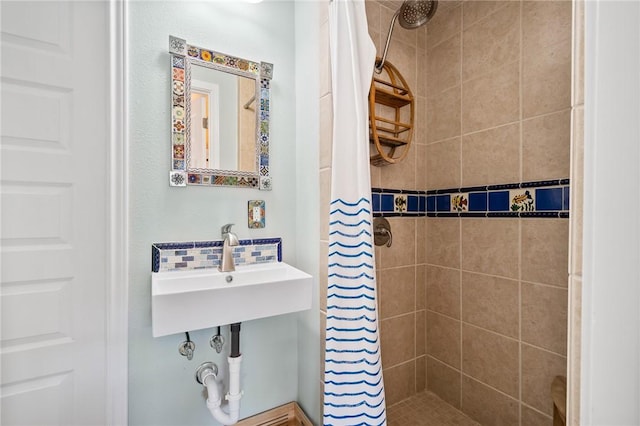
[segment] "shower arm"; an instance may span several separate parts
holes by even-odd
[[[395,23],[399,15],[401,10],[399,8],[393,16],[390,25],[385,45],[382,58],[379,63],[377,63],[374,69],[377,74],[381,74],[385,62],[391,38]]]

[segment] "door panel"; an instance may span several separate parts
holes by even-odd
[[[0,94],[2,101],[0,200],[2,204],[0,251],[2,258],[0,301],[2,310],[0,348],[2,366],[0,423],[4,425],[105,425],[105,319],[107,218],[108,92],[109,83],[108,4],[104,2],[57,2],[1,1],[0,5],[2,20],[2,66]]]

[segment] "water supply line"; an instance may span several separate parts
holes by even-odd
[[[218,375],[218,369],[216,365],[210,362],[203,363],[196,371],[196,380],[206,387],[208,396],[206,403],[207,407],[215,420],[226,426],[233,425],[239,420],[240,402],[243,393],[240,389],[240,372],[242,360],[242,356],[239,350],[239,341],[240,323],[231,324],[231,351],[230,355],[227,359],[229,367],[229,390],[225,397],[227,404],[223,407],[221,394],[219,386],[221,385]]]

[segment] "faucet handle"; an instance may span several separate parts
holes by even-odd
[[[223,225],[221,228],[221,232],[224,239],[225,235],[231,232],[231,227],[235,225],[233,223],[229,223],[230,224]]]
[[[222,226],[221,230],[222,234],[222,238],[224,241],[224,246],[236,246],[240,244],[239,240],[236,234],[231,231],[231,227],[235,224],[227,224]],[[223,260],[225,257],[224,250],[223,252]]]

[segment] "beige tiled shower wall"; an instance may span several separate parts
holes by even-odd
[[[571,200],[570,238],[569,287],[569,329],[568,348],[569,366],[568,377],[567,424],[574,426],[580,425],[580,392],[581,340],[582,272],[583,199],[584,125],[584,0],[576,0],[574,4],[573,55],[573,67],[572,118],[573,122],[571,166],[571,183],[572,187]]]
[[[390,218],[394,239],[392,248],[376,247],[376,260],[383,367],[387,404],[393,404],[427,388],[484,424],[551,424],[552,405],[549,388],[554,375],[566,375],[569,227],[567,219],[508,219],[406,218]],[[416,100],[416,127],[410,155],[401,164],[371,168],[372,187],[420,190],[562,178],[570,176],[572,8],[571,1],[440,1],[436,16],[424,27],[409,32],[396,25],[387,57],[407,79]],[[325,326],[329,199],[331,167],[331,100],[327,2],[321,2],[320,164],[321,230],[320,270],[321,330]],[[369,31],[380,56],[392,16],[401,2],[366,0]],[[574,189],[571,202],[579,203]]]
[[[483,424],[550,424],[553,407],[549,388],[555,375],[566,375],[569,221],[565,219],[469,218],[428,218],[426,228],[427,388]],[[426,81],[426,184],[431,189],[565,178],[570,176],[572,9],[571,1],[469,1],[461,2],[442,2],[433,20],[427,24],[426,68],[417,74]]]

